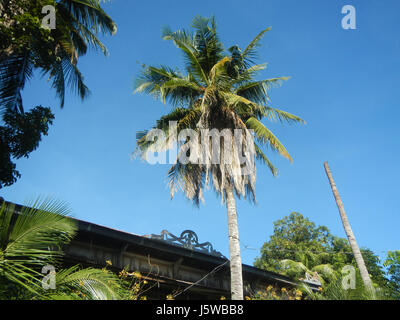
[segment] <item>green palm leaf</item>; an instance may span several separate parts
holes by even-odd
[[[63,202],[47,199],[41,200],[39,199],[30,206],[24,206],[21,210],[16,211],[14,206],[9,204],[3,203],[0,209],[0,241],[1,245],[0,252],[0,274],[30,291],[35,292],[41,287],[39,281],[42,277],[38,270],[46,264],[56,264],[62,255],[61,247],[70,241],[76,231],[76,226],[74,221],[64,216],[70,212]]]
[[[66,84],[78,93],[81,99],[87,98],[89,90],[83,81],[83,77],[77,66],[77,60],[79,56],[86,54],[88,48],[100,49],[106,55],[107,49],[97,36],[100,33],[113,35],[116,31],[116,26],[114,22],[102,8],[100,0],[55,0],[57,28],[47,35],[41,36],[27,36],[24,45],[9,49],[3,56],[0,62],[0,107],[2,112],[6,108],[23,113],[23,106],[21,92],[33,73],[34,69],[38,69],[44,74],[48,74],[52,81],[52,85],[61,101],[60,106],[64,106]],[[18,11],[23,13],[25,11],[29,12],[33,9],[42,9],[34,7],[36,2],[23,1],[18,3],[20,7]],[[10,22],[12,28],[14,22]]]
[[[25,85],[33,75],[33,67],[31,59],[31,53],[27,51],[23,54],[15,55],[10,56],[7,60],[0,61],[0,105],[2,113],[6,109],[21,112],[23,111],[21,92],[24,89]]]
[[[256,156],[256,158],[266,165],[270,170],[273,176],[277,176],[278,174],[278,170],[270,161],[267,157],[262,151],[257,144],[255,144]]]
[[[284,81],[289,79],[289,77],[279,77],[275,78],[246,83],[241,85],[240,87],[236,89],[236,94],[244,97],[247,99],[259,104],[267,104],[269,100],[267,91],[273,86],[280,85]]]
[[[260,42],[263,37],[267,31],[268,32],[271,28],[272,27],[268,27],[260,32],[250,43],[245,49],[242,54],[243,59],[246,66],[250,65],[254,63],[254,59],[257,57],[257,53],[256,49],[260,46]]]
[[[291,157],[286,149],[276,137],[267,127],[254,117],[250,117],[246,122],[246,126],[250,129],[254,130],[257,140],[264,144],[269,146],[280,154],[286,158],[291,162],[293,161]]]
[[[198,60],[194,51],[193,48],[184,41],[183,41],[179,38],[174,36],[174,34],[170,34],[172,35],[166,35],[164,36],[164,40],[172,40],[177,47],[181,49],[184,53],[187,59],[188,63],[188,71],[189,71],[198,77],[203,83],[208,84],[208,79],[205,72],[200,64],[199,60]]]
[[[273,121],[278,120],[281,122],[287,121],[286,122],[290,123],[294,122],[295,123],[301,123],[305,124],[306,123],[304,120],[297,116],[287,112],[275,108],[267,107],[265,109],[265,116],[271,120]]]
[[[78,265],[70,268],[59,271],[56,275],[56,291],[48,290],[45,295],[46,299],[58,300],[73,299],[96,300],[115,300],[120,298],[119,290],[121,289],[118,277],[108,270],[91,268],[79,269]]]

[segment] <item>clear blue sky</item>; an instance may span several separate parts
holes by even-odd
[[[262,29],[272,25],[272,30],[265,36],[260,53],[260,62],[269,62],[263,77],[292,76],[282,87],[271,89],[272,106],[297,114],[308,122],[303,126],[271,124],[271,128],[285,145],[294,159],[293,165],[276,155],[270,155],[281,175],[274,179],[265,167],[259,167],[256,188],[258,206],[242,201],[238,202],[239,230],[242,243],[257,249],[271,236],[274,221],[294,211],[300,212],[318,224],[327,225],[335,235],[345,236],[339,215],[323,166],[324,160],[329,163],[359,245],[369,247],[381,256],[383,251],[399,249],[399,159],[400,155],[399,128],[400,74],[399,1],[312,0],[208,1],[149,1],[115,0],[104,6],[119,26],[117,35],[103,39],[111,52],[108,58],[93,52],[80,60],[79,64],[93,95],[83,103],[70,92],[63,110],[59,109],[58,102],[45,79],[32,80],[24,92],[24,102],[26,109],[39,104],[51,107],[57,117],[48,135],[30,158],[17,161],[17,168],[23,176],[15,185],[0,190],[0,194],[7,200],[20,203],[40,195],[51,196],[68,202],[76,218],[141,235],[161,232],[164,228],[178,235],[187,228],[196,231],[200,241],[210,241],[216,249],[229,256],[226,211],[211,190],[205,194],[206,203],[198,210],[180,194],[171,201],[166,183],[167,164],[154,166],[129,158],[135,146],[135,132],[151,127],[170,107],[143,95],[133,95],[133,82],[140,69],[140,63],[182,66],[182,57],[172,43],[161,39],[161,28],[169,24],[173,30],[189,26],[194,15],[216,16],[221,38],[228,48],[236,43],[242,48]],[[357,13],[357,30],[341,29],[341,7],[347,4],[355,6]],[[259,251],[242,248],[243,263],[252,264]]]

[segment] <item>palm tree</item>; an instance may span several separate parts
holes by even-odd
[[[184,29],[173,32],[168,28],[164,29],[163,34],[164,39],[171,40],[184,54],[186,66],[186,75],[176,69],[164,66],[157,67],[144,65],[141,75],[137,80],[135,92],[144,92],[172,105],[174,109],[158,121],[155,127],[166,134],[166,140],[150,141],[151,131],[139,133],[137,150],[145,159],[149,152],[156,151],[171,150],[178,143],[179,157],[189,154],[193,155],[201,153],[206,161],[201,163],[177,161],[168,171],[171,198],[179,187],[197,206],[203,199],[203,189],[212,182],[213,188],[227,208],[230,257],[231,283],[231,299],[243,299],[242,265],[241,261],[235,197],[255,201],[255,188],[256,174],[254,161],[255,157],[268,166],[274,176],[278,172],[262,150],[263,147],[269,147],[291,161],[289,153],[273,133],[260,121],[264,118],[290,122],[304,122],[298,116],[267,106],[269,99],[267,91],[274,85],[278,84],[288,78],[280,77],[263,80],[254,80],[258,71],[265,69],[266,64],[255,64],[254,60],[259,42],[268,29],[261,31],[242,52],[238,46],[231,46],[227,53],[219,39],[215,20],[196,16],[192,22],[193,32]],[[206,138],[201,141],[202,151],[192,148],[188,151],[182,142],[177,141],[175,133],[169,127],[169,121],[176,121],[176,130],[180,133],[185,129],[192,129],[198,132],[216,129],[220,131],[227,130],[233,135],[235,129],[239,129],[243,133],[236,143],[223,140],[217,153],[222,157],[220,163],[213,163],[212,143]],[[231,163],[224,163],[225,156],[222,151],[224,146],[230,149]]]
[[[33,75],[34,69],[39,69],[43,75],[47,75],[60,100],[60,106],[64,107],[65,93],[65,88],[68,84],[83,99],[87,97],[90,92],[84,82],[83,76],[77,66],[78,58],[86,53],[89,48],[99,49],[106,55],[107,49],[97,36],[99,33],[112,34],[116,33],[116,25],[101,7],[101,0],[55,0],[54,5],[56,9],[56,30],[46,30],[40,27],[42,16],[36,16],[41,14],[41,8],[49,1],[36,0],[20,1],[17,6],[9,0],[0,0],[0,13],[4,19],[0,24],[7,32],[1,35],[4,41],[0,51],[0,107],[23,112],[23,107],[21,93],[26,83]],[[26,13],[32,14],[32,20],[26,19],[22,23],[15,18]]]
[[[349,222],[342,202],[331,173],[328,163],[324,161],[324,167],[330,183],[333,194],[335,198],[345,232],[355,259],[363,281],[365,286],[368,288],[373,289],[372,283],[370,277],[360,250],[357,243]]]
[[[70,241],[76,232],[76,222],[65,215],[69,213],[68,207],[63,203],[49,199],[38,200],[24,207],[17,213],[15,206],[3,201],[0,208],[0,299],[118,299],[120,287],[118,278],[109,271],[91,268],[81,269],[77,266],[66,269],[56,270],[55,281],[56,286],[54,290],[43,290],[42,283],[44,275],[40,272],[44,266],[51,265],[59,267],[63,253],[62,247]]]
[[[342,280],[340,279],[335,280],[330,283],[319,292],[314,292],[308,285],[304,284],[301,285],[302,291],[306,293],[309,299],[314,300],[394,300],[387,288],[380,288],[378,287],[372,291],[367,287],[364,284],[358,273],[356,275],[356,285],[355,289],[344,289],[342,285]]]
[[[311,275],[315,274],[322,285],[329,283],[337,279],[338,275],[336,271],[334,270],[332,265],[328,263],[324,263],[327,259],[328,253],[314,253],[310,251],[304,252],[296,252],[296,260],[288,259],[284,259],[280,261],[280,265],[282,272],[288,276],[297,280],[303,278],[307,274]]]

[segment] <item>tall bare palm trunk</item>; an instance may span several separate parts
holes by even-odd
[[[359,248],[349,222],[342,202],[337,189],[327,162],[324,162],[324,167],[330,183],[339,211],[344,229],[354,256],[358,267],[360,271],[361,277],[366,287],[372,289],[372,283]]]
[[[235,198],[233,192],[232,186],[228,186],[226,189],[226,203],[227,207],[228,229],[229,240],[230,258],[231,284],[231,300],[243,300],[243,288],[242,269],[242,265],[240,251],[240,247],[238,227],[237,218]]]

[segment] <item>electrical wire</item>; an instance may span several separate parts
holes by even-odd
[[[196,285],[203,280],[212,274],[216,272],[220,269],[231,260],[226,260],[225,262],[221,264],[216,267],[211,271],[200,279],[194,283],[187,287],[185,289],[178,293],[174,295],[173,296],[174,299],[176,297],[188,290],[192,287]]]

